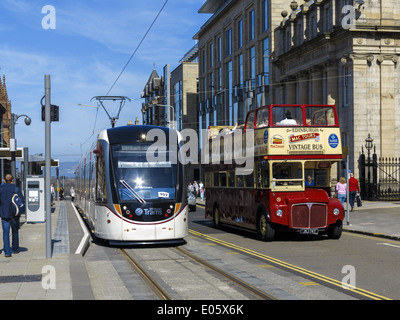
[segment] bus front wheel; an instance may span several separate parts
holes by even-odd
[[[258,214],[257,221],[257,235],[259,240],[266,241],[272,241],[275,235],[275,230],[271,223],[268,219],[267,215],[265,211],[261,210]]]
[[[343,228],[343,224],[342,221],[341,221],[336,222],[336,223],[329,226],[327,232],[328,238],[333,239],[339,239],[341,236]]]

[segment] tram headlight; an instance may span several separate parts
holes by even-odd
[[[283,210],[282,209],[278,209],[276,212],[276,214],[278,217],[282,217],[283,215]]]
[[[338,208],[336,208],[333,210],[333,214],[337,216],[339,215],[340,211]]]

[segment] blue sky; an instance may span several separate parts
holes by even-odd
[[[52,157],[61,161],[79,160],[81,153],[87,150],[95,136],[83,145],[92,134],[110,126],[110,122],[104,110],[100,109],[96,118],[97,109],[79,106],[77,104],[96,105],[95,101],[90,102],[92,97],[106,94],[121,71],[162,6],[166,0],[83,0],[79,1],[69,0],[0,0],[0,75],[5,74],[8,94],[12,104],[12,112],[18,115],[27,114],[32,118],[32,124],[27,128],[21,116],[15,128],[18,147],[29,147],[29,154],[44,153],[44,124],[41,120],[41,110],[40,101],[44,93],[44,74],[50,74],[52,91],[51,103],[60,106],[60,122],[52,122]],[[157,71],[161,74],[163,66],[169,62],[172,70],[177,67],[181,58],[195,43],[192,37],[210,16],[196,12],[206,0],[169,0],[155,24],[110,94],[128,96],[133,101],[126,104],[116,125],[125,125],[129,120],[142,119],[140,111],[143,100],[140,96],[155,63]],[[41,11],[45,5],[52,5],[56,11],[56,29],[42,29],[42,20],[47,15]],[[115,115],[117,104],[106,104],[110,113]]]

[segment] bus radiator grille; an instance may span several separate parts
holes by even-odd
[[[292,228],[321,228],[326,227],[327,221],[327,206],[323,204],[303,203],[305,204],[297,204],[292,206],[291,219],[292,224]]]

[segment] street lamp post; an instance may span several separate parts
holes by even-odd
[[[370,201],[371,199],[371,180],[371,174],[370,170],[371,164],[370,152],[373,146],[373,140],[370,135],[369,133],[368,136],[365,140],[365,147],[367,150],[367,166],[368,170],[367,179],[367,183],[368,197]]]
[[[10,122],[11,130],[10,148],[11,154],[11,172],[16,182],[16,160],[15,153],[17,150],[17,146],[15,138],[15,125],[17,122],[18,118],[23,117],[25,117],[24,122],[28,127],[31,123],[31,118],[25,114],[21,115],[17,115],[13,113],[11,113],[11,124]]]

